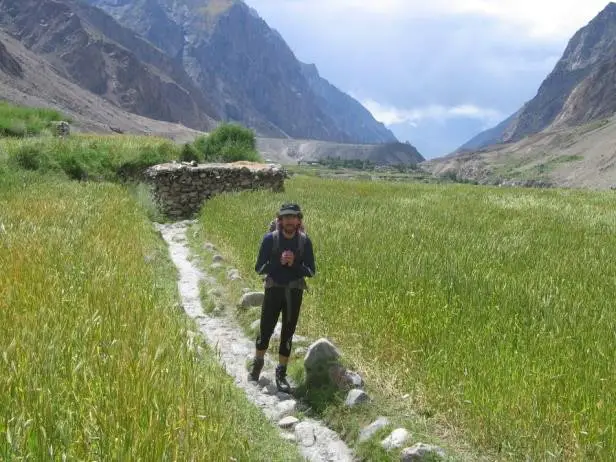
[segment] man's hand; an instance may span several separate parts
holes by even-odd
[[[293,252],[287,250],[287,251],[283,252],[281,258],[281,264],[284,266],[291,266],[293,265],[295,256]]]

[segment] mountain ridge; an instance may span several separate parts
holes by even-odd
[[[269,27],[256,11],[240,0],[173,1],[167,0],[87,0],[90,4],[100,7],[125,26],[135,31],[182,63],[187,72],[205,94],[211,95],[223,120],[243,123],[265,136],[314,139],[327,141],[377,143],[398,141],[392,132],[375,120],[362,105],[319,76],[306,75],[306,69],[276,30]],[[337,101],[323,100],[324,93]]]
[[[611,2],[590,21],[573,35],[555,66],[541,84],[536,95],[513,115],[496,126],[475,136],[455,151],[468,151],[469,147],[479,149],[498,144],[516,142],[527,136],[538,133],[546,129],[555,129],[578,125],[608,116],[616,110],[616,101],[610,99],[608,104],[598,95],[589,90],[598,85],[615,90],[613,83],[602,81],[601,75],[607,73],[616,57],[616,2]],[[601,110],[595,110],[594,106],[601,106]],[[610,93],[607,88],[600,93]],[[608,70],[601,70],[605,66]]]
[[[462,180],[488,184],[545,185],[572,187],[616,188],[616,152],[613,148],[616,138],[616,3],[610,2],[599,14],[576,32],[569,41],[560,59],[540,86],[535,97],[523,105],[521,109],[495,127],[479,134],[449,155],[421,163],[422,167],[436,175],[444,175]]]
[[[172,122],[180,122],[191,128],[207,130],[215,126],[214,120],[208,113],[212,111],[204,95],[192,84],[188,75],[161,52],[127,29],[122,27],[100,10],[75,0],[0,0],[0,26],[13,37],[17,39],[27,48],[45,58],[59,74],[95,94],[103,97],[124,110],[149,118]],[[114,31],[114,41],[108,37],[108,30]]]

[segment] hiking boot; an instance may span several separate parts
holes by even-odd
[[[253,360],[251,370],[249,374],[249,380],[253,381],[258,382],[261,371],[264,365],[264,358],[256,358],[256,356]]]
[[[289,394],[291,393],[291,387],[286,378],[287,370],[286,366],[279,365],[276,369],[275,378],[278,391]]]

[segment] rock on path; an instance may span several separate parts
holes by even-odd
[[[247,380],[246,360],[253,356],[253,340],[246,338],[240,328],[234,320],[226,316],[211,317],[204,313],[199,296],[199,281],[205,278],[212,283],[214,279],[200,272],[189,259],[190,252],[186,243],[186,230],[194,221],[183,221],[171,224],[155,225],[168,245],[171,258],[178,270],[179,276],[178,286],[184,309],[188,316],[195,319],[208,343],[217,353],[228,374],[235,378],[236,385],[244,390],[248,398],[259,407],[272,422],[276,423],[280,412],[279,404],[282,400],[276,395],[269,395],[263,392],[262,388]],[[309,461],[354,461],[353,453],[335,432],[325,426],[322,422],[312,419],[304,419],[295,425],[295,439],[301,454]],[[271,363],[265,367],[274,368]]]

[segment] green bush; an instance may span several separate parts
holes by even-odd
[[[203,162],[203,157],[200,151],[192,144],[186,142],[182,148],[180,155],[180,161],[187,162],[195,161],[198,162]]]
[[[203,161],[208,162],[234,162],[242,160],[258,162],[262,160],[256,150],[256,140],[254,132],[247,128],[233,124],[223,124],[206,136],[200,136],[194,141],[193,145]]]

